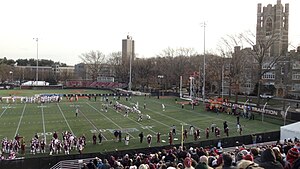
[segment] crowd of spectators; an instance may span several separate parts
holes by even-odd
[[[268,145],[252,145],[248,147],[245,145],[226,150],[221,147],[206,148],[200,147],[192,147],[188,148],[184,147],[174,147],[168,150],[164,149],[153,153],[143,153],[127,154],[120,156],[108,156],[107,158],[101,159],[97,157],[89,162],[82,165],[82,169],[108,169],[112,168],[117,169],[213,169],[251,169],[255,168],[276,169],[300,169],[300,143],[298,139],[293,140],[289,139],[282,142],[277,142],[276,144]]]

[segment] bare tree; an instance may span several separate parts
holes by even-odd
[[[87,72],[90,77],[91,77],[93,81],[95,81],[99,75],[99,74],[101,70],[102,64],[103,64],[105,60],[105,56],[102,52],[98,51],[91,51],[88,53],[84,53],[79,56],[80,58],[83,62],[87,68]]]
[[[66,84],[67,80],[70,79],[74,79],[74,74],[75,73],[71,72],[64,70],[65,71],[61,71],[58,76],[58,79],[57,80],[65,84]]]
[[[154,70],[154,59],[152,58],[148,58],[150,59],[137,59],[134,61],[134,65],[133,69],[134,69],[135,84],[139,86],[136,86],[143,90],[145,90],[145,88],[148,88],[151,81],[151,80],[155,79]]]
[[[195,49],[193,48],[189,48],[179,47],[181,48],[177,48],[175,52],[176,54],[176,56],[183,56],[188,57],[196,55]]]
[[[284,49],[277,55],[272,54],[271,48],[272,48],[276,41],[278,41],[280,37],[280,35],[278,35],[273,32],[273,33],[268,35],[267,37],[261,38],[255,37],[255,35],[251,32],[247,32],[243,34],[240,34],[240,37],[244,40],[250,45],[251,45],[253,49],[249,54],[253,57],[257,64],[256,73],[257,73],[256,78],[256,83],[258,84],[257,91],[257,104],[259,107],[260,101],[260,94],[262,82],[262,78],[264,74],[270,71],[274,68],[276,64],[285,54],[286,50]],[[254,39],[256,38],[256,44],[253,39]]]
[[[193,72],[198,71],[199,65],[194,63],[199,63],[197,58],[197,62],[193,62],[194,58],[192,57],[196,56],[196,51],[192,48],[186,48],[182,47],[175,49],[168,47],[161,52],[155,60],[156,60],[156,66],[155,71],[157,75],[159,74],[163,74],[164,76],[164,83],[165,87],[169,88],[173,86],[179,86],[179,77],[183,75],[183,81],[188,81],[189,77],[192,73]]]
[[[164,49],[161,53],[156,56],[159,57],[175,57],[176,55],[175,51],[176,53],[175,49],[173,49],[169,47],[165,49]]]
[[[10,72],[12,68],[10,65],[4,64],[0,64],[0,80],[2,83],[6,81],[9,81],[11,77],[10,76]]]
[[[109,63],[112,67],[113,66],[115,72],[115,76],[117,80],[117,81],[122,82],[128,82],[129,76],[128,72],[129,68],[129,64],[126,62],[122,64],[122,53],[120,52],[112,52],[108,57],[108,65]]]
[[[238,98],[238,94],[240,91],[240,86],[244,81],[242,74],[244,73],[243,69],[247,63],[247,57],[246,59],[245,54],[241,48],[243,48],[243,42],[241,36],[233,35],[227,35],[227,37],[221,39],[221,41],[219,45],[218,44],[218,49],[220,53],[223,58],[231,58],[230,62],[226,62],[227,65],[224,65],[228,68],[227,75],[229,82],[229,95],[230,97],[233,91],[235,94],[235,101],[236,103]],[[221,63],[225,64],[225,61]]]

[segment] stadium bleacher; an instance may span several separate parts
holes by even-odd
[[[198,147],[190,147],[188,148],[179,146],[178,148],[175,146],[169,149],[165,149],[156,152],[142,153],[135,152],[119,155],[113,155],[102,158],[95,157],[86,159],[61,161],[50,169],[57,169],[63,166],[68,166],[68,168],[74,168],[91,169],[89,168],[100,169],[115,168],[120,169],[124,168],[131,169],[154,169],[158,168],[163,169],[182,169],[189,168],[187,169],[222,168],[228,168],[247,169],[258,168],[275,169],[279,168],[290,169],[300,169],[300,142],[296,137],[294,140],[289,139],[282,142],[272,142],[239,146],[237,147],[224,149],[221,147],[212,147],[208,148]]]

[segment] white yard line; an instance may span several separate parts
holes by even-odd
[[[75,135],[70,126],[65,116],[64,115],[64,114],[60,107],[58,103],[56,103],[64,119],[72,134],[75,136]]]
[[[141,126],[145,126],[144,125],[140,123],[135,120],[134,120],[131,118],[127,117],[128,119],[132,121]],[[122,116],[125,116],[123,115],[119,112],[110,107],[109,108],[113,110]],[[154,131],[149,128],[147,129],[153,133],[157,134],[158,133]],[[164,125],[166,124],[161,123]],[[156,121],[155,119],[154,121]],[[152,119],[151,118],[151,120],[152,120]]]
[[[45,127],[45,123],[44,116],[44,112],[43,107],[41,107],[42,115],[43,131],[43,135],[45,140],[45,143],[47,143],[46,135],[45,132],[46,134]]]
[[[22,113],[22,114],[19,121],[16,131],[14,137],[17,135],[19,130],[22,119],[25,111],[26,105],[25,103]]]
[[[152,112],[157,114],[171,119],[183,124],[189,124],[184,122],[185,121],[178,120],[170,116],[168,116],[164,114],[158,112],[150,109],[148,108],[145,109],[148,110],[146,109],[150,110]],[[170,126],[165,124],[159,121],[152,118],[150,119],[165,126],[169,128],[172,126]],[[133,103],[135,102],[131,102],[129,103]]]
[[[97,129],[95,130],[99,132],[99,129],[89,120],[81,110],[78,111],[85,117],[85,119],[95,128],[93,129]],[[106,140],[108,139],[104,136],[103,132],[102,134],[104,139]]]
[[[89,103],[87,101],[86,104],[87,104],[95,110],[100,114],[106,118],[106,119],[110,121],[120,129],[122,129],[122,127],[120,126],[112,120],[109,118],[104,114]],[[132,137],[130,138],[136,138],[134,136],[129,133],[128,134]]]
[[[178,109],[182,111],[184,111],[192,113],[196,115],[198,115],[210,118],[217,119],[220,121],[225,121],[223,119],[215,117],[210,116],[205,114],[201,114],[194,111],[180,108],[177,107],[169,104],[165,104],[165,103],[163,104],[170,106],[168,107],[172,107]],[[152,100],[152,102],[161,104],[163,102],[157,102],[159,101]]]
[[[225,120],[221,118],[217,117],[213,117],[208,115],[195,112],[195,111],[184,109],[179,108],[175,106],[168,104],[164,104],[170,106],[170,107],[174,107],[174,108],[182,110],[188,112],[192,113],[196,115],[204,116],[205,117],[217,119],[217,120],[222,121],[224,122]],[[153,102],[161,104],[162,103],[154,100],[150,100]],[[236,123],[228,121],[227,121],[228,123],[233,124],[234,124],[234,127]],[[249,131],[254,132],[256,131],[248,128],[246,129],[250,130]],[[245,127],[243,127],[243,132],[245,129]]]
[[[145,109],[149,110],[154,113],[165,117],[173,120],[178,122],[182,124],[191,125],[191,124],[185,122],[172,117],[164,114],[157,111],[152,110],[152,109],[147,108]],[[200,129],[201,131],[202,129],[194,125],[193,126]],[[170,125],[169,127],[171,127]]]
[[[8,108],[10,104],[7,106],[6,107],[1,114],[0,117],[1,118],[4,113],[5,113]]]

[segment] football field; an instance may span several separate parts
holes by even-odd
[[[204,105],[195,106],[194,111],[190,105],[186,105],[182,108],[183,101],[175,97],[162,97],[158,100],[157,97],[134,96],[130,98],[123,96],[118,100],[118,97],[114,97],[110,94],[107,102],[104,96],[92,97],[90,99],[86,97],[80,97],[77,102],[74,100],[70,101],[65,97],[59,102],[54,102],[41,104],[35,103],[22,103],[18,100],[14,103],[4,100],[0,103],[1,107],[0,114],[0,139],[5,138],[12,139],[18,134],[25,140],[26,146],[26,157],[30,157],[30,141],[37,132],[40,139],[43,138],[46,140],[46,154],[37,154],[34,156],[42,156],[49,155],[48,145],[55,131],[58,133],[59,139],[62,139],[62,133],[67,131],[73,133],[76,137],[85,136],[87,143],[84,147],[83,153],[92,152],[99,152],[128,149],[147,147],[146,137],[149,133],[154,137],[151,146],[165,145],[168,144],[168,134],[174,124],[176,128],[177,134],[174,138],[173,144],[179,144],[181,140],[180,132],[182,127],[189,130],[191,125],[200,129],[200,140],[205,140],[205,129],[214,123],[221,129],[221,137],[226,137],[223,131],[223,122],[227,120],[229,127],[229,136],[239,135],[236,130],[236,117],[229,115],[220,113],[218,116],[216,113],[204,111]],[[259,132],[274,131],[279,130],[279,125],[265,122],[261,122],[258,116],[255,121],[241,118],[240,122],[243,127],[243,134],[250,134]],[[138,122],[138,113],[129,112],[128,117],[124,117],[125,111],[115,109],[116,101],[131,108],[136,104],[143,115],[143,120]],[[114,130],[122,130],[122,140],[128,133],[130,138],[129,145],[125,145],[124,141],[120,142],[115,142]],[[101,131],[103,135],[103,144],[92,145],[92,137],[94,133],[97,135]],[[156,143],[156,136],[157,132],[161,132],[161,143]],[[143,143],[139,143],[139,133],[144,132],[144,139]],[[186,142],[191,142],[195,139],[190,134]],[[72,149],[71,154],[78,154],[78,151]],[[214,134],[210,133],[210,139],[215,139]],[[162,103],[166,107],[164,112]],[[78,107],[78,114],[76,117],[76,110]],[[104,108],[107,107],[107,112]]]

